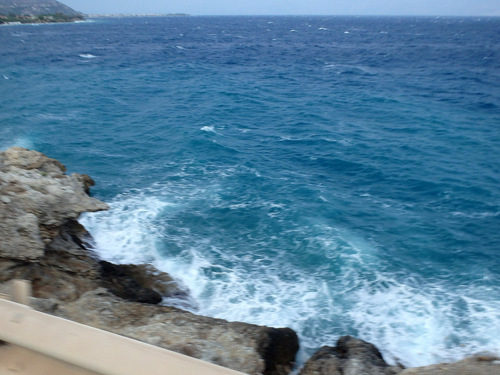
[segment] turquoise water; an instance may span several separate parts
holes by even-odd
[[[119,263],[151,263],[175,276],[191,293],[189,309],[206,315],[261,324],[293,327],[301,338],[300,362],[322,345],[333,345],[340,335],[350,334],[377,344],[387,360],[413,366],[455,359],[480,351],[500,352],[500,109],[500,18],[257,17],[101,18],[86,23],[0,27],[0,150],[15,145],[38,150],[63,162],[71,172],[87,173],[97,181],[92,194],[112,205],[109,212],[83,216],[82,222],[93,233],[100,256]]]

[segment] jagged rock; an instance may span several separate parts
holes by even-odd
[[[19,147],[15,147],[0,153],[0,220],[1,224],[0,229],[0,258],[7,259],[16,259],[22,261],[35,261],[44,255],[45,245],[53,241],[58,235],[62,226],[70,220],[75,220],[82,212],[93,212],[108,209],[106,204],[88,196],[85,191],[90,183],[87,176],[73,174],[69,176],[64,174],[65,170],[64,166],[59,162],[35,151],[30,151]]]
[[[103,289],[99,289],[85,293],[75,302],[60,304],[55,308],[53,304],[49,304],[50,312],[59,316],[146,342],[155,345],[250,374],[281,375],[289,374],[298,348],[298,338],[293,330],[286,328],[279,329],[199,316],[173,307],[126,302]]]
[[[161,302],[163,297],[179,296],[185,294],[169,276],[156,270],[152,266],[140,265],[117,266],[106,262],[99,263],[98,259],[88,248],[90,235],[76,220],[82,212],[105,210],[109,207],[104,203],[88,196],[89,188],[95,183],[89,176],[76,174],[65,175],[66,168],[59,161],[49,158],[41,153],[16,147],[0,153],[0,283],[15,278],[26,279],[32,281],[34,296],[42,298],[55,298],[62,301],[74,301],[84,293],[102,286],[107,287],[120,297],[138,302],[157,303]]]
[[[446,363],[405,369],[399,366],[389,366],[383,359],[377,348],[370,343],[348,336],[343,336],[338,341],[336,347],[324,346],[311,357],[298,375],[417,375],[500,375],[500,358],[489,355],[479,355],[470,357],[454,363]]]
[[[114,266],[122,269],[120,278],[107,276],[95,255],[88,250],[89,234],[76,220],[81,213],[108,209],[106,204],[88,196],[89,188],[95,183],[89,176],[76,174],[69,176],[65,174],[66,168],[59,161],[49,158],[41,153],[16,147],[0,153],[0,283],[15,278],[26,279],[32,281],[34,296],[44,298],[56,298],[62,301],[71,301],[77,299],[83,293],[104,285],[116,292],[121,279],[122,291],[127,291],[129,299],[142,302],[155,303],[161,302],[163,298],[184,293],[171,278],[149,266]],[[127,299],[125,293],[117,294]]]
[[[154,304],[160,303],[165,298],[173,298],[188,301],[188,296],[186,290],[180,288],[178,283],[173,280],[167,273],[159,271],[150,265],[135,265],[131,264],[125,265],[118,265],[105,261],[100,261],[101,273],[101,285],[106,288],[112,293],[121,298],[134,302],[138,302]]]
[[[75,221],[70,221],[59,229],[59,235],[49,244],[45,247],[43,256],[39,257],[37,261],[21,262],[13,260],[0,262],[0,283],[13,279],[24,279],[32,282],[34,296],[42,298],[56,298],[63,301],[69,301],[77,299],[84,292],[97,288],[99,284],[99,265],[97,260],[91,253],[75,240],[81,225]]]
[[[313,355],[307,362],[299,375],[393,375],[398,373],[402,370],[400,367],[390,366],[385,362],[380,352],[373,344],[348,336],[341,336],[337,342],[337,347],[324,346]]]
[[[134,265],[116,265],[106,261],[100,261],[101,271],[102,285],[115,295],[129,301],[153,304],[157,304],[161,302],[162,298],[161,294],[150,288],[148,288],[139,283],[137,279],[133,277],[134,267]]]
[[[40,152],[14,147],[0,154],[0,283],[16,278],[26,279],[32,281],[34,295],[40,297],[53,297],[64,301],[75,300],[83,293],[98,287],[99,265],[96,258],[83,246],[88,233],[76,220],[81,213],[108,209],[106,204],[89,196],[86,192],[94,182],[86,175],[73,174],[69,176],[64,173],[66,169],[59,161],[49,158]]]

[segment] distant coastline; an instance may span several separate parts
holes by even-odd
[[[171,14],[86,14],[85,17],[90,18],[115,18],[136,17],[187,17],[191,16],[190,14],[178,13],[175,13]]]
[[[85,17],[81,12],[77,11],[58,1],[54,0],[0,0],[0,24],[14,25],[19,24],[37,24],[60,23],[64,23],[80,21],[84,21]]]
[[[67,15],[60,13],[55,14],[41,15],[0,15],[0,25],[38,24],[57,23],[79,22],[84,21],[88,18],[114,18],[137,17],[188,17],[191,15],[182,13],[168,14],[93,14]]]
[[[68,15],[60,13],[55,14],[39,15],[0,15],[0,25],[5,24],[23,24],[46,23],[58,23],[69,22],[84,21],[85,17],[82,15]]]

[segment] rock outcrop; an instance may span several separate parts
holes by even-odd
[[[389,366],[384,360],[380,352],[373,344],[348,336],[343,336],[338,339],[336,347],[324,346],[312,356],[301,371],[299,375],[360,375],[364,374],[377,375],[394,375],[401,371],[401,367]]]
[[[386,363],[378,349],[373,344],[348,336],[344,336],[339,338],[335,347],[324,346],[315,353],[307,362],[298,375],[404,375],[500,375],[500,363],[499,358],[488,355],[482,355],[470,357],[456,363],[435,365],[405,369],[401,366],[391,366]]]
[[[77,299],[82,293],[98,287],[99,266],[96,259],[84,248],[85,237],[89,235],[76,220],[81,213],[108,209],[106,204],[88,196],[88,191],[93,182],[89,176],[76,174],[66,175],[64,166],[59,162],[40,153],[19,148],[13,148],[0,153],[0,283],[15,278],[22,278],[32,281],[35,297],[53,297],[64,301]]]
[[[200,316],[172,307],[128,302],[115,296],[105,289],[98,289],[86,293],[79,299],[71,303],[59,304],[54,301],[51,305],[44,301],[44,305],[38,305],[38,309],[78,322],[126,336],[226,367],[232,368],[248,374],[289,374],[292,362],[298,347],[298,341],[295,332],[287,328],[273,328]]]
[[[117,265],[98,259],[89,248],[90,236],[77,220],[81,213],[108,209],[107,205],[87,195],[93,182],[89,176],[76,174],[66,175],[63,164],[38,152],[19,148],[12,148],[0,154],[0,286],[13,278],[31,280],[33,289],[33,306],[42,311],[127,336],[250,374],[285,375],[291,371],[298,345],[297,335],[291,329],[266,327],[199,316],[173,307],[157,305],[165,297],[187,297],[187,293],[166,274],[148,265]]]
[[[188,298],[187,292],[179,288],[176,282],[167,274],[157,270],[153,267],[149,265],[118,265],[105,261],[99,261],[100,266],[102,285],[115,295],[127,301],[155,304],[162,302],[163,298]]]

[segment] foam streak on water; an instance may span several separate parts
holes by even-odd
[[[457,359],[482,350],[500,354],[500,154],[500,45],[499,18],[279,17],[160,17],[95,20],[87,23],[0,28],[0,149],[16,145],[37,149],[63,162],[71,172],[88,173],[97,181],[92,194],[110,204],[111,211],[85,215],[81,221],[93,234],[100,257],[119,263],[150,263],[169,273],[191,291],[193,312],[229,319],[296,329],[301,341],[300,362],[322,345],[333,345],[338,337],[349,333],[378,345],[387,360],[413,366]]]

